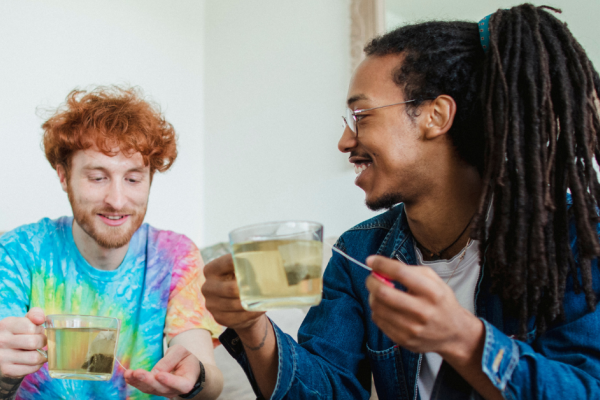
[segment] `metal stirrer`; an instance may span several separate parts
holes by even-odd
[[[363,268],[371,272],[374,276],[374,277],[390,287],[394,287],[393,283],[388,279],[384,277],[376,272],[373,272],[372,268],[369,267],[365,264],[360,262],[342,251],[334,246],[333,246],[326,242],[322,242],[333,250],[354,263]]]

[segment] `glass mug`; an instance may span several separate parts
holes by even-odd
[[[45,321],[45,328],[48,341],[47,351],[37,350],[48,359],[48,368],[50,377],[61,379],[74,379],[98,381],[106,381],[112,377],[116,355],[117,344],[120,328],[120,320],[116,318],[78,315],[47,315]]]
[[[322,296],[323,226],[317,223],[304,221],[285,221],[265,223],[243,227],[230,232],[229,236],[237,283],[243,308],[249,311],[264,311],[277,308],[290,308],[316,305],[320,303]]]

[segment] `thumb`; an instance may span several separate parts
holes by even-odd
[[[45,316],[44,312],[41,308],[37,307],[32,307],[26,315],[25,317],[29,319],[32,323],[36,325],[40,325],[44,323],[45,321]]]
[[[184,359],[191,354],[188,350],[184,347],[180,345],[174,345],[168,349],[163,358],[152,368],[152,372],[156,372],[160,371],[165,372],[171,372],[176,369],[180,362]]]

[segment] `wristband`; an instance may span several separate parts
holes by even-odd
[[[200,366],[200,373],[198,378],[194,386],[190,392],[186,394],[179,395],[180,398],[185,399],[189,399],[194,397],[202,391],[204,387],[205,379],[205,369],[203,364],[200,360],[199,362]]]

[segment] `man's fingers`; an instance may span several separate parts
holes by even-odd
[[[4,349],[2,353],[2,361],[6,363],[13,364],[28,366],[37,366],[42,365],[48,360],[35,350],[31,351],[26,351],[11,349]]]
[[[34,365],[11,364],[2,367],[0,373],[3,377],[12,378],[20,378],[25,376],[37,372],[41,368],[42,364]]]
[[[154,388],[146,383],[143,378],[136,378],[132,370],[131,373],[127,376],[125,378],[126,383],[136,388],[145,393],[150,394],[158,394]]]
[[[242,306],[240,299],[209,298],[206,298],[206,306],[213,314],[219,312],[247,312]]]
[[[27,317],[33,324],[38,325],[42,325],[45,321],[45,316],[44,312],[41,308],[37,307],[32,307],[26,315],[26,319]]]
[[[165,386],[169,387],[175,392],[184,394],[190,392],[194,386],[198,376],[194,377],[189,373],[183,376],[179,376],[171,374],[164,372],[158,372],[156,375],[156,379]]]
[[[384,306],[394,310],[397,312],[408,313],[418,312],[422,307],[422,300],[419,299],[407,293],[397,289],[389,287],[371,275],[367,279],[366,286],[370,293],[369,300],[371,307],[373,307],[373,302],[376,302],[378,306]]]
[[[239,299],[239,291],[236,280],[225,281],[221,280],[211,279],[210,281],[208,280],[203,284],[202,288],[202,292],[205,298],[209,297],[233,299]]]
[[[37,325],[28,318],[9,318],[5,319],[7,320],[3,320],[5,329],[13,334],[26,334],[31,335],[40,334],[44,334],[44,327],[40,325]]]
[[[160,371],[167,372],[171,372],[187,357],[192,354],[184,347],[180,345],[174,345],[168,349],[164,357],[160,360],[157,363],[152,370],[152,372]]]
[[[142,391],[146,393],[152,393],[161,395],[165,395],[172,392],[170,389],[166,387],[156,380],[154,374],[144,370],[139,369],[132,372],[132,377],[130,380],[132,385],[136,387]]]
[[[12,335],[8,341],[4,345],[8,348],[20,350],[32,350],[41,349],[46,346],[47,342],[46,336],[42,334],[32,335],[22,334],[17,335]]]
[[[421,293],[426,294],[431,293],[432,289],[431,285],[432,279],[439,280],[439,278],[435,273],[431,274],[429,268],[425,267],[409,266],[397,260],[390,259],[382,256],[371,256],[367,258],[367,265],[373,269],[373,271],[402,284],[407,287],[408,291],[417,294]]]
[[[232,256],[229,254],[220,257],[212,261],[205,265],[204,269],[204,273],[207,278],[207,280],[209,276],[217,277],[220,279],[226,279],[231,277],[235,277],[234,273],[234,269]]]
[[[137,388],[144,393],[154,394],[165,397],[173,397],[178,394],[187,393],[192,389],[197,378],[195,371],[188,371],[183,376],[179,376],[164,372],[153,373],[139,369],[134,371],[128,369],[124,374],[124,378],[128,384]]]
[[[125,370],[123,375],[124,379],[131,379],[132,377],[133,371],[129,369]]]

